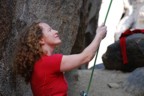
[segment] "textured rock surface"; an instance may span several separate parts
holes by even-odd
[[[144,28],[144,23],[141,18],[143,18],[143,11],[141,9],[144,4],[144,0],[129,0],[130,4],[131,4],[132,8],[133,11],[131,11],[132,13],[128,15],[127,13],[123,14],[124,15],[121,19],[119,23],[119,25],[117,25],[117,27],[114,38],[115,38],[115,41],[119,40],[120,35],[127,29],[140,29]],[[129,11],[127,10],[127,12],[131,12]]]
[[[140,68],[138,68],[131,73],[124,73],[120,71],[114,71],[116,70],[111,71],[102,69],[95,69],[91,85],[88,96],[144,96],[144,67]],[[79,70],[78,73],[78,80],[75,84],[75,85],[77,89],[71,96],[79,96],[80,92],[82,91],[86,91],[88,86],[89,81],[91,73],[91,70]]]
[[[73,45],[75,41],[79,24],[79,12],[81,5],[82,2],[81,2],[77,0],[71,1],[69,0],[65,1],[59,0],[55,1],[51,0],[28,0],[30,1],[24,0],[18,0],[17,2],[15,18],[15,25],[19,25],[20,26],[16,26],[16,31],[19,32],[20,32],[21,29],[25,27],[21,25],[27,24],[25,25],[27,25],[31,23],[32,21],[37,20],[41,20],[46,22],[55,29],[58,30],[59,30],[60,36],[62,40],[63,41],[64,41],[60,48],[57,50],[65,54],[69,54],[71,51]],[[67,46],[68,45],[70,46]]]
[[[78,0],[55,0],[57,1],[51,0],[2,0],[0,2],[0,27],[1,31],[0,36],[0,47],[1,45],[0,52],[0,82],[0,92],[1,96],[32,96],[31,92],[30,87],[25,84],[22,78],[16,77],[13,76],[12,71],[12,59],[15,47],[16,46],[14,42],[16,42],[22,31],[22,29],[31,24],[31,22],[35,21],[36,20],[41,20],[46,22],[54,28],[54,29],[59,30],[60,36],[62,38],[63,44],[59,47],[57,48],[56,52],[59,52],[65,54],[70,54],[76,39],[78,31],[78,29],[80,21],[80,10],[82,3],[82,1]]]
[[[10,96],[11,93],[11,96],[16,96],[14,95],[15,87],[15,83],[13,75],[12,77],[11,63],[10,63],[12,59],[11,54],[12,49],[11,48],[8,43],[9,41],[9,39],[12,34],[11,35],[12,26],[12,22],[14,15],[15,4],[15,0],[0,0],[0,31],[1,29],[0,36],[0,96]],[[13,42],[12,40],[11,43]],[[12,44],[11,45],[12,47]]]
[[[118,41],[114,43],[109,46],[108,47],[106,52],[103,56],[102,58],[106,69],[117,70],[127,71],[126,72],[132,71],[137,68],[140,67],[144,66],[144,53],[143,55],[144,51],[144,34],[134,34],[129,36],[126,39],[126,47],[128,60],[128,64],[123,64],[122,56],[120,47],[119,42],[120,41]]]
[[[129,93],[133,94],[133,96],[144,96],[144,81],[143,83],[144,79],[144,67],[140,68],[139,68],[132,72],[127,78],[124,82],[123,87],[124,85],[124,90]]]
[[[25,25],[27,25],[31,23],[33,21],[38,19],[47,22],[53,28],[57,30],[59,30],[60,36],[63,42],[61,46],[57,48],[56,52],[59,52],[65,54],[70,54],[73,46],[76,39],[77,34],[80,21],[79,17],[80,13],[79,12],[82,2],[78,0],[72,0],[74,1],[69,0],[63,1],[65,0],[55,0],[57,1],[51,0],[28,0],[30,1],[24,0],[17,0],[16,13],[15,20],[15,24],[14,28],[16,28],[16,31],[19,33],[24,26],[21,25],[27,24]],[[26,88],[30,88],[29,86],[25,86],[22,82],[22,81],[20,78],[21,83],[20,84],[17,79],[17,83],[17,89],[19,93],[16,94],[19,96],[30,96],[31,91]],[[67,77],[70,78],[70,77],[71,76]],[[73,82],[74,81],[70,82],[73,83]],[[17,26],[18,25],[19,25],[21,26]]]
[[[88,96],[132,96],[132,95],[128,93],[124,90],[123,91],[123,86],[122,86],[125,80],[129,75],[129,73],[126,74],[119,71],[111,71],[100,69],[95,69],[91,85]],[[77,90],[70,96],[81,96],[79,95],[81,91],[86,91],[88,86],[89,81],[91,73],[91,70],[79,70],[78,73],[78,81],[76,82]],[[111,83],[119,85],[119,88],[113,87],[111,88],[107,85],[110,83]]]

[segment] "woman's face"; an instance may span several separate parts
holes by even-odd
[[[51,28],[48,24],[44,23],[40,23],[39,25],[41,29],[42,28],[43,37],[42,38],[40,42],[42,44],[46,44],[50,46],[55,46],[60,44],[61,42],[61,41],[58,35],[58,31]]]

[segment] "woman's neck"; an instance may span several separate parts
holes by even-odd
[[[42,45],[42,47],[43,53],[49,56],[52,55],[55,47],[46,45]]]

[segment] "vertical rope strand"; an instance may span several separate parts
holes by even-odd
[[[99,46],[96,53],[96,56],[94,61],[94,65],[92,69],[92,73],[91,72],[90,81],[89,81],[89,85],[88,85],[87,91],[86,91],[88,95],[88,93],[90,89],[91,83],[92,82],[93,74],[94,73],[95,65],[96,65],[96,60],[97,60],[98,52],[99,51]],[[104,24],[105,25],[112,3],[113,0],[111,0],[105,17]],[[99,45],[100,46],[100,45]]]

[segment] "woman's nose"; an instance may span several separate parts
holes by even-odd
[[[58,33],[58,31],[56,30],[53,31],[56,33]]]

